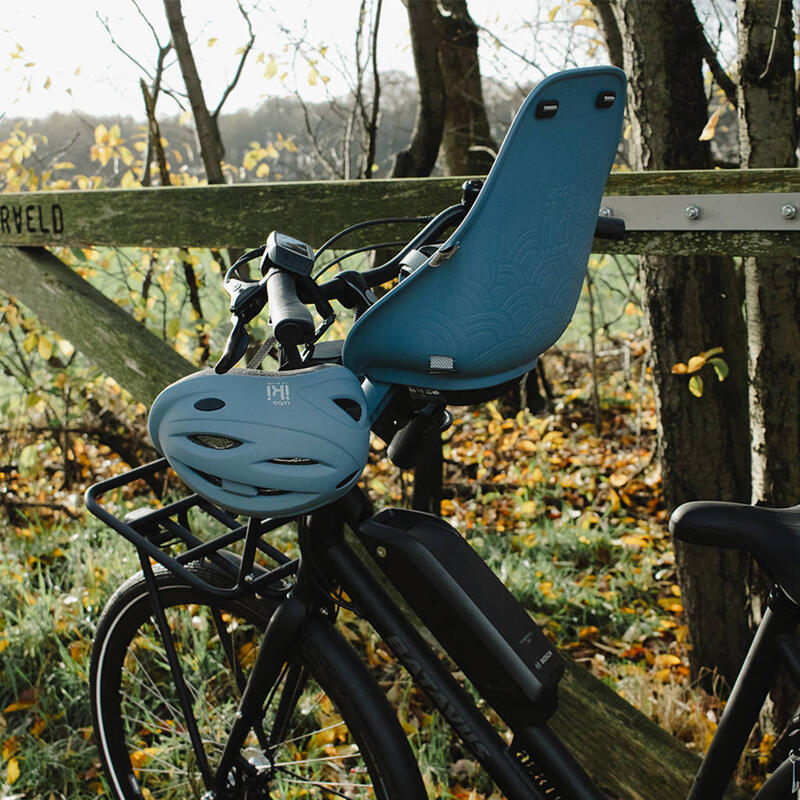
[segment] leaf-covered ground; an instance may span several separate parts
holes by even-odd
[[[595,406],[588,356],[579,352],[548,354],[544,363],[554,399],[542,412],[517,411],[501,399],[481,407],[455,409],[453,426],[444,434],[445,490],[442,513],[498,573],[561,648],[611,684],[624,697],[700,753],[708,744],[722,706],[717,699],[693,687],[689,677],[687,637],[654,449],[656,424],[652,396],[640,362],[645,354],[640,344],[626,341],[627,357],[608,356],[598,376],[599,406]],[[8,527],[0,547],[0,740],[2,744],[2,797],[78,798],[88,785],[100,795],[105,791],[92,741],[85,684],[88,654],[95,623],[106,597],[137,565],[131,548],[82,513],[79,490],[97,477],[125,468],[105,447],[96,447],[89,436],[70,434],[66,450],[44,432],[17,430],[4,433],[8,460],[0,468]],[[353,640],[367,636],[363,652],[400,708],[401,721],[418,751],[432,796],[499,798],[465,752],[458,747],[424,699],[393,666],[384,646],[344,613],[344,624]],[[406,502],[411,478],[391,465],[377,441],[374,458],[363,479],[378,504]],[[763,756],[757,742],[742,774],[755,773]]]

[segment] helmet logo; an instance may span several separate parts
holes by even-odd
[[[270,383],[266,385],[266,400],[276,406],[286,406],[290,405],[290,387],[288,383],[284,383],[276,384]]]

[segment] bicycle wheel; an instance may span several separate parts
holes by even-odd
[[[115,795],[123,800],[158,798],[215,798],[210,779],[222,753],[248,670],[252,663],[272,607],[261,601],[233,601],[210,607],[197,592],[163,570],[155,573],[181,667],[190,694],[204,752],[197,753],[192,745],[158,630],[151,616],[151,604],[142,573],[126,581],[109,601],[100,620],[91,658],[90,683],[96,737],[108,781]],[[426,797],[416,764],[391,707],[358,658],[331,625],[321,619],[310,623],[297,657],[286,663],[280,680],[268,691],[260,727],[251,731],[235,767],[234,786],[225,796],[240,798],[340,798],[389,800]]]
[[[770,776],[753,798],[753,800],[786,800],[793,797],[792,790],[793,782],[792,778],[793,766],[791,761],[787,758]]]

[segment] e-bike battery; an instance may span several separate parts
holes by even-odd
[[[557,686],[564,670],[564,662],[554,647],[524,609],[466,541],[446,522],[432,515],[401,509],[385,509],[363,522],[357,534],[383,572],[469,679],[510,726],[544,723],[555,711],[557,706]]]

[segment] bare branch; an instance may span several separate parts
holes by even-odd
[[[238,7],[247,24],[249,35],[249,39],[242,53],[235,75],[231,82],[226,88],[216,108],[212,113],[212,117],[216,119],[228,97],[236,86],[242,73],[247,58],[253,46],[255,40],[255,36],[249,15],[244,8],[239,0],[237,0]]]
[[[717,84],[724,92],[727,100],[732,106],[737,107],[738,103],[736,86],[733,81],[727,74],[719,62],[716,52],[709,42],[700,20],[697,16],[694,6],[690,2],[689,6],[695,21],[698,38],[703,58],[708,66]]]
[[[491,38],[500,48],[505,50],[529,66],[537,70],[543,77],[547,77],[548,73],[544,70],[535,62],[530,59],[523,54],[511,47],[488,28],[482,25],[475,23],[477,29]]]
[[[367,136],[367,148],[364,167],[363,178],[370,178],[372,174],[372,166],[375,160],[376,142],[380,104],[380,81],[377,60],[377,43],[382,4],[382,0],[377,0],[375,8],[372,34],[371,51],[373,78],[373,92],[371,114],[369,119],[364,122]]]
[[[329,172],[332,177],[340,179],[344,177],[341,173],[330,161],[323,151],[315,132],[313,130],[307,105],[298,92],[294,92],[296,98],[299,102],[303,112],[306,130],[310,138],[313,147],[320,161]]]
[[[163,47],[156,31],[149,19],[141,9],[137,1],[138,0],[130,0],[143,20],[150,30],[156,43],[156,44],[160,51]]]
[[[94,14],[107,32],[111,42],[118,50],[141,70],[146,76],[152,80],[153,76],[150,70],[146,67],[137,59],[117,42],[112,32],[107,18],[104,19],[97,10]]]

